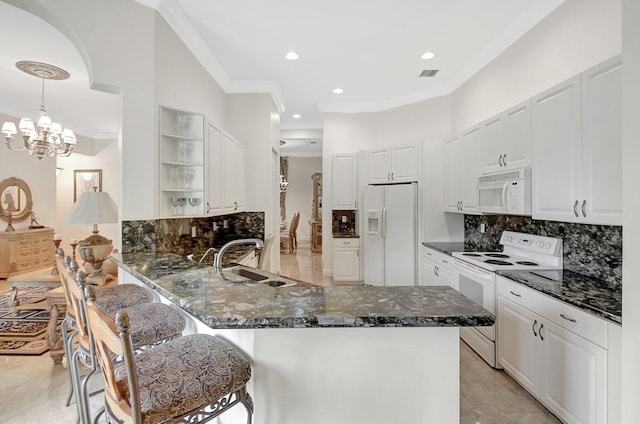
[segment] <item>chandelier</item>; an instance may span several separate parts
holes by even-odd
[[[7,148],[13,151],[28,151],[30,155],[34,155],[41,160],[45,155],[49,157],[60,156],[66,157],[70,155],[76,143],[76,137],[72,130],[63,128],[59,123],[52,121],[45,108],[44,91],[45,79],[56,80],[68,79],[70,75],[65,70],[50,64],[28,61],[21,61],[16,63],[17,68],[28,74],[42,79],[42,96],[41,105],[38,111],[38,119],[36,123],[28,118],[22,118],[19,122],[17,129],[14,122],[7,121],[3,123],[1,131],[5,136]],[[14,146],[13,140],[19,129],[23,142],[23,146]]]

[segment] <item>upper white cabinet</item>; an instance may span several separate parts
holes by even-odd
[[[621,63],[619,57],[599,65],[534,97],[533,102],[532,138],[533,150],[532,191],[533,218],[571,222],[614,225],[621,225],[622,210],[621,91]]]
[[[358,194],[357,187],[357,172],[358,174],[357,163],[357,154],[334,154],[332,157],[332,178],[333,200],[333,209],[338,210],[353,210],[357,209],[357,198]]]
[[[207,159],[208,157],[206,177],[207,197],[205,205],[205,215],[210,216],[223,213],[223,181],[224,177],[223,160],[223,139],[222,137],[223,131],[209,123],[208,126],[207,149]]]
[[[528,100],[482,123],[481,139],[482,149],[481,154],[484,159],[482,173],[490,173],[529,166],[531,165],[531,100]]]
[[[582,194],[581,215],[585,222],[597,224],[622,225],[622,68],[621,59],[617,58],[593,68],[582,74]],[[584,214],[582,211],[584,203]]]
[[[244,210],[245,204],[245,180],[244,176],[245,172],[245,168],[244,145],[229,134],[225,132],[223,134],[223,166],[224,170],[223,187],[223,212],[235,212]]]
[[[245,204],[245,169],[244,146],[229,134],[209,123],[207,137],[207,169],[206,178],[207,196],[204,211],[206,216],[210,216],[240,211],[244,210]]]
[[[418,149],[416,145],[410,145],[406,146],[395,146],[395,147],[370,150],[368,154],[368,184],[387,184],[413,182],[418,182]]]
[[[205,171],[204,160],[204,115],[164,107],[160,107],[159,128],[159,164],[158,179],[160,192],[158,210],[159,217],[164,218],[191,216],[202,216],[204,209],[204,192]]]
[[[460,136],[448,141],[445,145],[445,211],[469,214],[478,214],[477,190],[477,178],[481,173],[481,161],[477,159],[482,150],[481,125],[468,129]]]

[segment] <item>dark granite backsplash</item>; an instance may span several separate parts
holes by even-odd
[[[356,210],[332,210],[332,235],[337,238],[340,237],[357,237],[356,226]]]
[[[589,225],[549,221],[534,220],[529,217],[498,215],[485,215],[481,216],[465,215],[464,224],[465,249],[484,251],[501,251],[503,247],[498,244],[501,234],[505,230],[562,238],[564,253],[564,268],[577,273],[603,280],[613,288],[621,285],[622,261],[622,226]],[[480,223],[485,223],[486,229],[484,234],[480,232]]]
[[[227,241],[243,238],[257,238],[264,239],[264,212],[241,212],[233,214],[204,218],[186,218],[164,219],[152,221],[124,221],[122,231],[123,253],[147,253],[151,252],[174,253],[181,255],[194,254],[202,254],[210,247],[222,247]],[[192,230],[195,226],[195,237],[192,237]]]

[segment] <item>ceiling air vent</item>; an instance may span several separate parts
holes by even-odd
[[[433,77],[437,74],[439,70],[424,70],[420,73],[419,77]]]

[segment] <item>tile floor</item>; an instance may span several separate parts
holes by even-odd
[[[64,404],[69,386],[67,369],[62,366],[54,366],[48,353],[38,356],[0,356],[0,422],[6,424],[21,424],[25,423],[42,424],[66,424],[75,422],[76,413],[74,404],[66,408]],[[484,363],[465,343],[461,342],[461,377],[460,424],[554,424],[560,422],[503,371],[496,371]],[[301,242],[295,255],[281,255],[281,274],[318,284],[331,285],[333,280],[322,276],[321,255],[311,253],[306,245]],[[97,410],[102,399],[102,394],[92,397],[92,409]],[[94,379],[98,385],[99,377]]]

